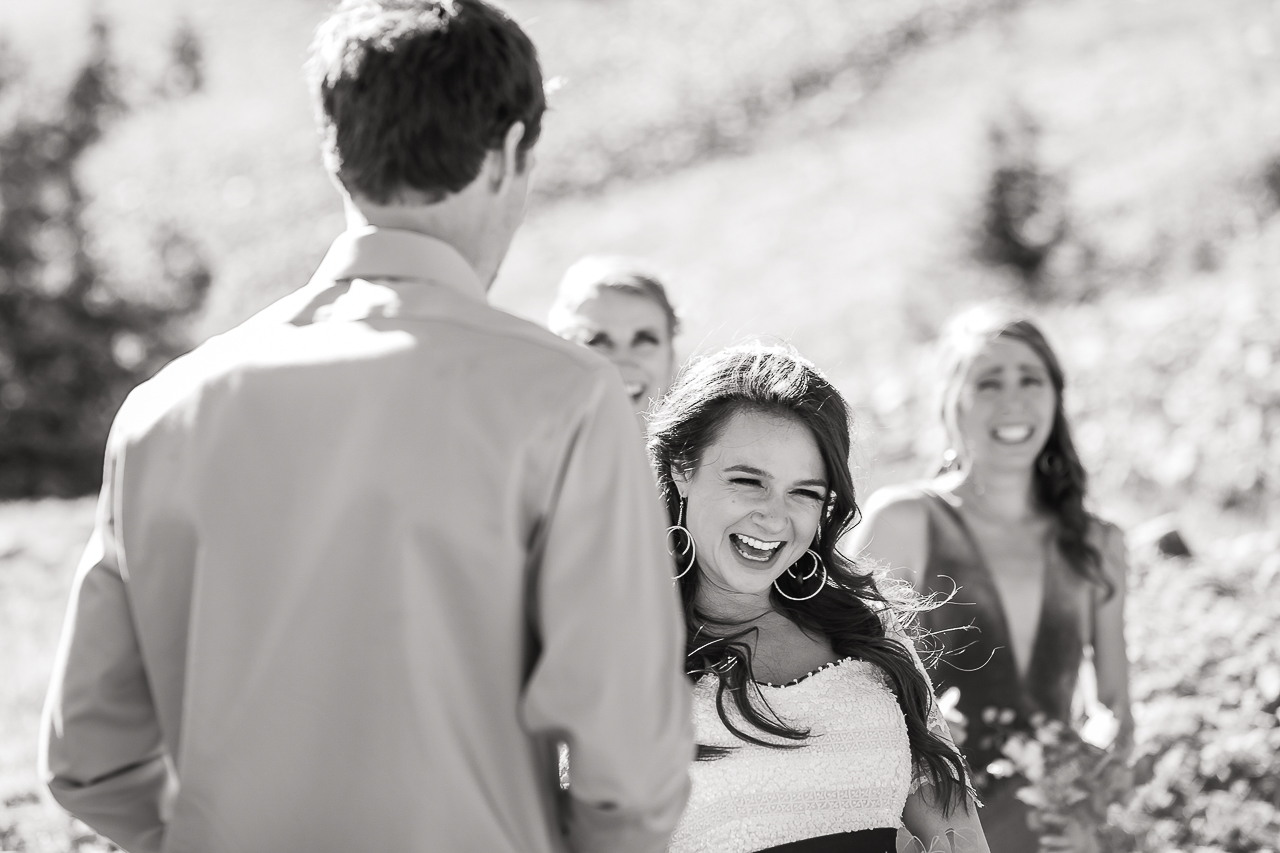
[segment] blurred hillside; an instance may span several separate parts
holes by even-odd
[[[1179,315],[1190,290],[1275,289],[1266,267],[1237,257],[1262,250],[1280,188],[1280,12],[1271,0],[882,0],[800,0],[780,6],[753,0],[517,0],[509,5],[538,41],[548,78],[557,79],[528,222],[494,288],[495,302],[541,320],[562,269],[586,251],[646,255],[672,274],[686,315],[685,353],[755,334],[791,338],[866,408],[863,463],[873,481],[914,475],[926,450],[918,414],[920,351],[943,318],[971,298],[1025,293],[1017,272],[976,261],[987,189],[1006,154],[992,146],[991,130],[1030,123],[1021,155],[1042,179],[1041,217],[1061,233],[1039,276],[1049,331],[1076,329],[1090,316],[1126,316],[1132,298],[1146,315]],[[327,5],[317,0],[232,0],[216,5],[105,0],[98,5],[115,24],[118,55],[137,101],[145,101],[175,27],[186,20],[201,38],[207,86],[196,96],[135,111],[91,153],[83,175],[93,199],[87,214],[100,254],[125,287],[158,281],[147,236],[166,226],[195,235],[214,268],[215,284],[196,337],[226,328],[305,279],[342,225],[338,203],[321,170],[299,67],[311,32]],[[33,59],[30,80],[47,85],[66,71],[88,21],[82,0],[0,6],[0,22],[19,52]],[[1063,340],[1073,374],[1113,355]],[[1177,490],[1186,484],[1167,467],[1156,482]],[[1095,429],[1095,468],[1109,454]],[[37,48],[53,39],[69,48],[52,54]]]
[[[787,337],[830,374],[859,408],[858,460],[862,489],[922,474],[935,451],[928,346],[941,321],[972,299],[998,297],[1031,301],[1063,356],[1080,446],[1100,509],[1127,527],[1170,512],[1200,556],[1175,587],[1209,595],[1221,618],[1204,661],[1180,655],[1176,680],[1153,677],[1196,637],[1198,612],[1183,611],[1160,574],[1182,572],[1179,562],[1143,563],[1130,611],[1141,613],[1135,659],[1148,756],[1169,756],[1141,807],[1164,828],[1199,814],[1213,828],[1150,849],[1256,850],[1278,820],[1274,766],[1248,763],[1249,727],[1272,726],[1280,681],[1244,644],[1280,626],[1273,608],[1249,617],[1250,594],[1273,593],[1280,543],[1251,533],[1280,526],[1280,2],[1270,0],[819,0],[517,0],[509,5],[538,42],[547,76],[560,78],[541,147],[536,199],[492,294],[498,305],[541,320],[563,269],[588,251],[643,255],[668,271],[685,316],[684,355],[756,335]],[[194,337],[219,332],[305,280],[342,224],[339,205],[321,170],[299,68],[313,27],[328,4],[315,0],[226,0],[218,4],[100,0],[96,5],[115,25],[115,47],[135,109],[90,154],[83,168],[97,255],[125,290],[160,281],[146,236],[165,226],[193,236],[213,268],[214,286]],[[0,819],[0,850],[19,838],[29,851],[92,847],[33,800],[32,739],[70,569],[91,510],[85,502],[0,505],[0,574],[7,617],[0,632],[0,684],[17,685],[0,703],[0,800],[13,822]],[[30,64],[23,84],[32,97],[61,88],[87,44],[88,3],[76,0],[0,4],[0,32]],[[168,102],[153,94],[173,32],[185,20],[202,41],[206,88],[192,97]],[[1205,712],[1186,724],[1199,669],[1246,698],[1223,729]],[[999,175],[1014,176],[1021,195],[1000,206]],[[1222,822],[1250,797],[1248,832]],[[992,243],[992,210],[1008,209],[1011,227]],[[1250,634],[1233,640],[1228,629],[1249,619]],[[1188,758],[1208,744],[1219,763]],[[1036,263],[1014,266],[1021,249],[1031,249]],[[1175,624],[1182,645],[1163,641]]]

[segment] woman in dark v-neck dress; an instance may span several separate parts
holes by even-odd
[[[1043,842],[1057,849],[1091,849],[1078,827],[1067,827],[1062,835],[1043,839],[1028,827],[1026,807],[1014,797],[1020,780],[993,780],[982,771],[1001,754],[997,727],[1024,728],[1034,712],[1068,723],[1085,650],[1092,649],[1099,701],[1110,709],[1120,724],[1119,745],[1127,750],[1132,731],[1123,625],[1125,554],[1121,531],[1084,511],[1085,475],[1073,446],[1062,404],[1063,374],[1051,348],[1031,321],[984,306],[953,319],[943,340],[943,416],[950,442],[943,472],[929,483],[888,488],[872,496],[865,521],[853,534],[853,550],[888,563],[921,593],[951,600],[920,618],[943,650],[930,671],[937,691],[959,688],[958,710],[967,720],[962,749],[980,785],[985,807],[979,814],[993,853],[1035,853]]]

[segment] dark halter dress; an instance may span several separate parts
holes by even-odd
[[[928,560],[917,585],[920,593],[946,596],[959,588],[950,602],[920,615],[922,624],[944,651],[929,669],[937,693],[955,685],[960,691],[958,710],[968,718],[967,738],[961,749],[970,766],[985,807],[978,812],[992,853],[1036,853],[1039,837],[1027,825],[1027,808],[1013,795],[1026,782],[1017,777],[1004,780],[989,778],[984,769],[1001,755],[998,729],[983,718],[1008,708],[1015,714],[1011,728],[1025,728],[1031,715],[1036,712],[1068,723],[1085,644],[1082,630],[1092,598],[1088,581],[1072,570],[1052,544],[1047,542],[1041,605],[1031,658],[1025,677],[1017,671],[1004,609],[997,586],[972,534],[955,507],[939,494],[921,487],[919,498],[928,509]]]

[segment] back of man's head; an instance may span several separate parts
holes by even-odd
[[[516,121],[524,124],[518,167],[524,169],[524,155],[538,139],[545,102],[536,51],[527,36],[504,11],[482,0],[347,0],[319,27],[308,64],[308,76],[323,131],[326,163],[350,194],[382,205],[397,202],[406,189],[433,202],[464,188],[476,178],[489,151],[501,149],[507,132]]]

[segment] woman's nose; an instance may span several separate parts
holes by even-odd
[[[1004,391],[1002,395],[1002,404],[1003,408],[1019,411],[1025,408],[1032,395],[1031,389],[1015,386]]]
[[[779,532],[788,523],[782,497],[770,494],[763,497],[759,505],[754,512],[755,519],[764,531],[771,532]]]
[[[614,364],[624,371],[638,369],[638,363],[636,359],[629,349],[625,348],[619,348],[610,357]]]

